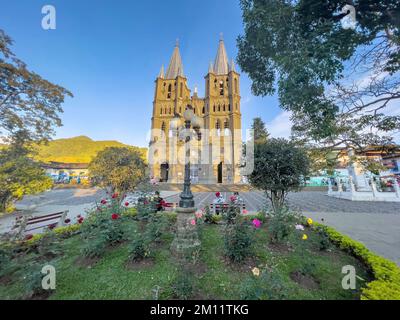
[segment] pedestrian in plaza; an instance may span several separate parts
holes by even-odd
[[[221,207],[225,204],[226,200],[225,199],[221,194],[220,192],[216,192],[215,194],[216,198],[213,201],[213,203],[215,208],[215,212],[218,216],[221,210]]]

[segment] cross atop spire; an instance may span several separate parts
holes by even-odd
[[[220,32],[219,37],[220,41],[223,41],[223,34],[224,33]]]
[[[165,77],[167,79],[175,79],[178,75],[183,77],[184,75],[183,69],[183,65],[180,54],[179,47],[179,41],[177,38],[175,45],[170,61]]]
[[[224,74],[228,74],[229,69],[228,62],[228,58],[225,47],[222,33],[221,32],[220,37],[219,44],[217,54],[215,59],[214,66],[213,71],[214,69],[215,74],[220,75]]]

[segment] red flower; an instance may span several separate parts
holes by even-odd
[[[216,192],[215,196],[216,194],[216,197],[220,197],[220,192]]]
[[[235,202],[236,201],[236,197],[235,196],[231,196],[230,199],[231,202]]]
[[[54,229],[57,225],[57,223],[54,223],[50,225],[47,227],[51,230]]]
[[[129,206],[129,202],[125,202],[125,206]]]
[[[64,223],[68,224],[68,222],[69,224],[71,220],[68,218],[64,220]]]
[[[82,217],[81,217],[78,219],[78,223],[81,224],[83,222],[84,218]]]
[[[111,217],[113,221],[114,220],[115,220],[119,218],[119,215],[115,213],[113,213]]]
[[[33,235],[32,234],[28,234],[25,236],[25,240],[29,240],[33,238]]]
[[[101,200],[101,204],[105,205],[107,202],[107,200],[103,199]]]
[[[112,196],[113,200],[114,199],[118,197],[118,193],[114,193]]]

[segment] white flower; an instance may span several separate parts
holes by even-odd
[[[300,230],[303,231],[304,230],[304,226],[300,224],[298,224],[295,226],[296,230]]]

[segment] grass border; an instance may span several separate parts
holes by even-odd
[[[367,284],[365,288],[362,289],[361,300],[400,300],[400,269],[395,262],[380,256],[372,252],[363,244],[350,238],[350,237],[342,234],[331,227],[321,224],[315,222],[314,225],[322,227],[325,229],[330,240],[341,249],[353,255],[361,261],[364,262],[371,271],[375,279]]]

